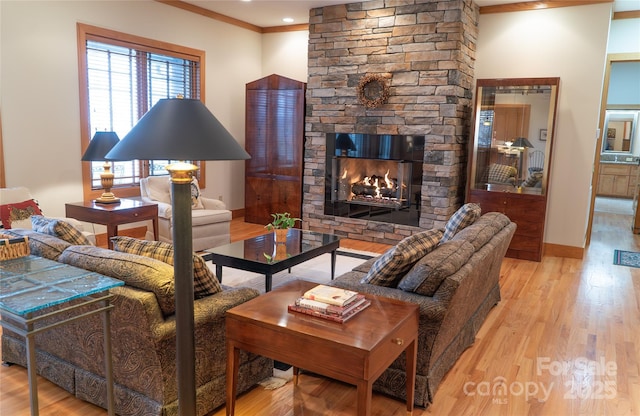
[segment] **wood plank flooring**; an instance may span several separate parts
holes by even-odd
[[[546,257],[540,263],[510,259],[504,260],[501,276],[502,301],[494,308],[478,334],[475,344],[464,353],[443,381],[430,408],[413,410],[415,415],[640,415],[640,269],[613,265],[613,249],[640,251],[640,236],[631,234],[631,216],[595,211],[592,241],[583,260]],[[236,407],[238,416],[355,415],[355,387],[304,373],[295,389],[290,383],[277,390],[265,390],[259,386],[239,397]],[[26,373],[22,367],[0,367],[0,415],[29,415]],[[105,411],[75,398],[45,380],[39,379],[39,395],[42,415],[105,415]],[[402,402],[374,393],[371,415],[380,416],[402,415],[406,413]],[[232,222],[232,236],[235,240],[263,233],[263,227],[245,223],[240,219]],[[341,246],[361,250],[384,252],[387,246],[347,240]],[[226,412],[221,407],[209,416],[222,416]]]

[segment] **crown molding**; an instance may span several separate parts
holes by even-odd
[[[603,3],[613,3],[613,0],[574,0],[576,1],[568,0],[542,0],[540,1],[533,1],[517,3],[513,3],[489,6],[480,7],[480,14],[503,13],[510,12],[527,11],[544,9],[575,6],[588,5]]]
[[[216,12],[179,0],[154,0],[154,1],[188,11],[210,18],[250,30],[256,32],[263,33],[263,28]]]
[[[625,19],[640,18],[640,10],[633,10],[635,11],[614,12],[613,18],[614,20],[621,19]]]

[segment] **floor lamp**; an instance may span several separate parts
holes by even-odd
[[[162,99],[147,112],[121,141],[105,157],[110,160],[231,160],[243,160],[251,158],[199,99]],[[191,180],[198,168],[190,163],[181,162],[167,166],[171,177],[172,199],[176,325],[176,362],[178,393],[178,413],[183,416],[196,416],[194,312],[192,219],[191,210]]]

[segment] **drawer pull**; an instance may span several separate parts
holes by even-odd
[[[404,344],[404,340],[401,338],[394,338],[392,341],[393,343],[398,345],[402,345]]]
[[[140,215],[138,213],[134,213],[134,217],[138,217]]]

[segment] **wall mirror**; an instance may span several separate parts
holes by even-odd
[[[550,155],[554,134],[559,78],[520,78],[516,79],[477,79],[473,146],[470,160],[470,164],[469,189],[503,192],[513,192],[546,195],[549,174]]]
[[[606,110],[602,144],[602,153],[618,153],[629,154],[633,153],[634,145],[634,139],[636,134],[638,115],[637,111],[611,110]]]

